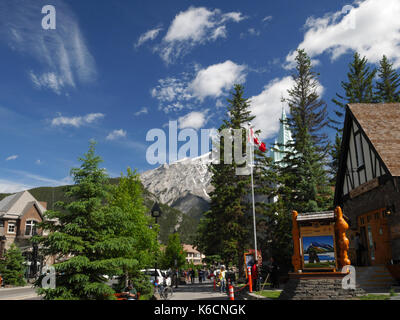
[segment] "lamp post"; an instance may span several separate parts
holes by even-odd
[[[151,210],[151,216],[156,219],[155,220],[156,224],[158,224],[158,218],[161,217],[162,213],[161,209],[158,202],[157,203],[156,201]],[[156,256],[155,263],[155,273],[157,269],[157,258]]]

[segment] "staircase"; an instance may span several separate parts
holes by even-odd
[[[393,278],[390,273],[384,265],[380,265],[378,266],[356,267],[356,287],[364,290],[367,292],[376,292],[374,293],[383,292],[387,292],[397,283]]]

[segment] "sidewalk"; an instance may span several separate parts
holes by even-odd
[[[37,294],[34,287],[30,285],[29,285],[22,287],[4,288],[0,288],[0,300],[19,300],[34,299],[38,299],[40,298]]]

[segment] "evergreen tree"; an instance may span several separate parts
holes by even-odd
[[[284,211],[285,206],[282,199],[279,195],[279,188],[283,182],[279,173],[280,169],[278,165],[273,163],[273,159],[265,153],[255,150],[254,187],[255,194],[260,201],[256,201],[257,233],[257,237],[258,249],[262,251],[263,260],[272,256],[279,265],[284,266],[291,266],[292,247],[291,224],[291,216]]]
[[[211,199],[210,211],[208,212],[200,223],[198,237],[196,243],[199,249],[207,255],[220,255],[223,262],[227,265],[231,262],[239,266],[240,273],[243,271],[243,256],[244,252],[249,246],[249,242],[250,238],[249,233],[249,192],[250,177],[236,175],[236,169],[244,166],[238,164],[237,159],[233,159],[232,163],[224,163],[224,149],[225,139],[229,139],[229,137],[222,137],[220,145],[220,164],[210,164],[210,169],[213,175],[211,182],[214,188],[210,195]],[[235,85],[232,93],[232,98],[227,100],[229,104],[228,109],[228,118],[224,120],[219,130],[220,134],[225,129],[238,129],[242,130],[242,156],[244,156],[246,151],[246,128],[248,123],[254,119],[250,112],[249,107],[248,100],[243,97],[244,93],[243,85]],[[231,140],[228,141],[232,144],[233,153],[235,153],[235,149],[241,146],[235,146]]]
[[[389,103],[400,102],[400,76],[393,67],[393,63],[392,65],[384,54],[384,56],[380,62],[380,65],[378,69],[378,73],[379,79],[376,83],[376,100],[379,102]]]
[[[334,128],[338,133],[336,137],[333,145],[331,145],[331,153],[330,151],[331,158],[330,167],[331,183],[333,184],[336,180],[340,155],[341,142],[342,136],[344,114],[346,105],[350,103],[372,103],[377,101],[373,91],[373,80],[376,74],[376,70],[373,68],[372,72],[368,66],[368,61],[365,57],[361,58],[359,54],[355,53],[352,61],[349,65],[349,71],[347,74],[347,82],[343,81],[340,83],[344,91],[343,96],[337,93],[335,98],[331,100],[338,107],[335,111],[336,118],[330,118],[330,127]]]
[[[25,259],[22,254],[21,250],[13,243],[10,248],[5,252],[4,259],[0,260],[0,275],[2,276],[4,284],[7,285],[19,286],[23,286],[27,283],[24,278],[25,268],[25,264],[24,266]]]
[[[325,159],[327,149],[325,135],[319,132],[326,126],[326,105],[319,97],[317,92],[318,88],[318,83],[317,74],[312,71],[312,67],[310,59],[304,50],[297,50],[296,63],[297,61],[296,71],[292,76],[295,82],[294,87],[288,91],[289,96],[286,100],[290,108],[290,116],[287,121],[291,128],[294,140],[284,158],[280,171],[282,182],[280,186],[280,195],[288,212],[293,210],[312,211],[324,210],[328,208],[332,193],[329,189],[327,173],[324,168],[326,163]]]
[[[141,205],[140,192],[136,178],[128,170],[128,177],[122,180],[121,185],[113,192],[104,169],[100,168],[101,158],[95,154],[95,143],[92,142],[88,151],[83,158],[78,159],[82,162],[80,167],[71,169],[71,174],[75,183],[66,194],[72,200],[68,203],[62,202],[57,204],[63,211],[46,211],[46,218],[40,227],[49,233],[45,236],[37,236],[35,240],[41,244],[45,255],[51,255],[56,257],[55,269],[57,273],[55,289],[39,288],[38,292],[44,295],[44,299],[59,299],[63,300],[82,299],[114,299],[114,290],[107,285],[105,275],[123,275],[130,271],[138,268],[140,264],[137,258],[146,251],[143,245],[146,240],[140,238],[139,233],[148,229],[143,228],[147,221],[143,216],[143,209]],[[154,235],[148,232],[144,237],[153,241]],[[41,279],[35,285],[40,287]],[[149,261],[145,254],[144,260]],[[134,254],[137,247],[138,251]]]

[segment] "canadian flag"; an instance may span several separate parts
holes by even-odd
[[[253,130],[253,128],[250,128],[250,133],[249,142],[254,141],[254,144],[258,146],[259,150],[262,152],[266,152],[267,150],[266,146],[264,142],[260,142],[257,137],[255,137]]]

